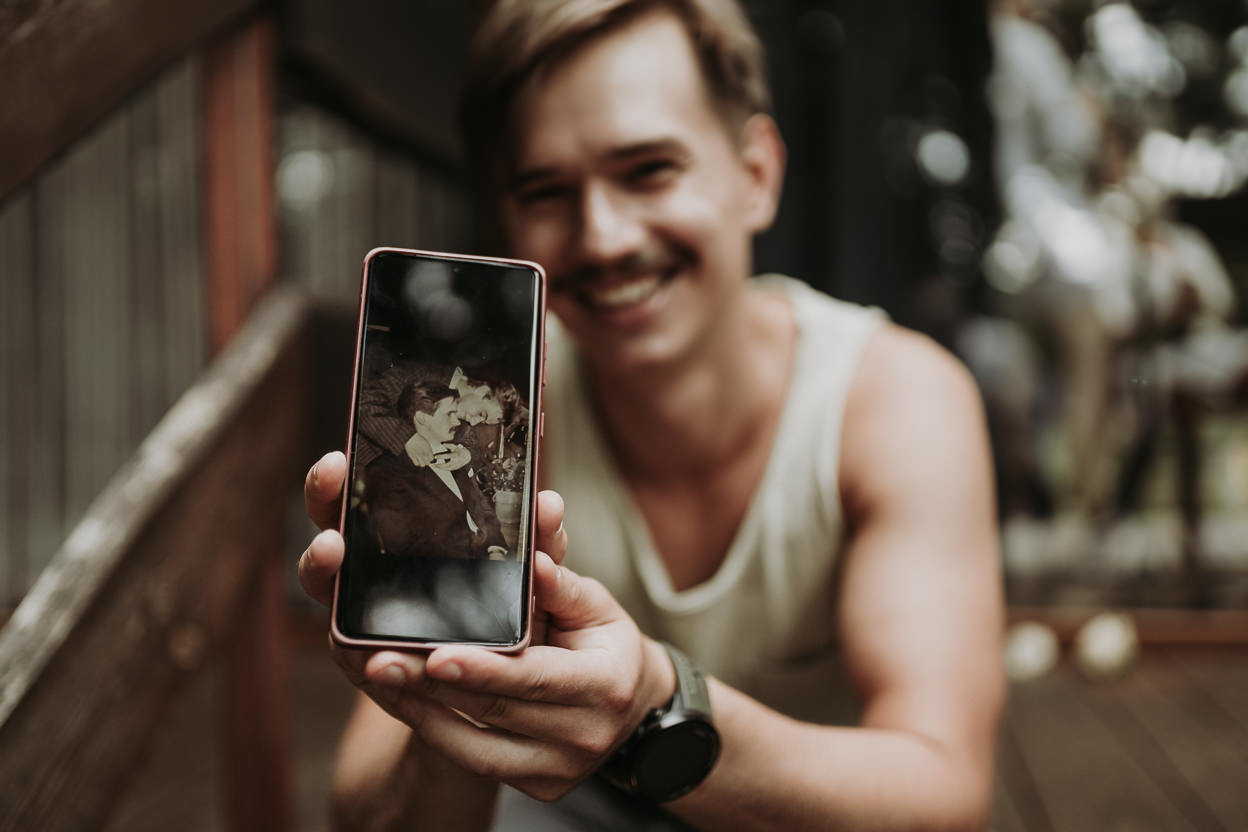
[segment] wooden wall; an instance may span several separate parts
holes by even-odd
[[[0,603],[9,606],[17,600],[104,483],[203,366],[205,355],[202,303],[196,121],[198,66],[187,58],[142,91],[0,205],[0,391]]]
[[[0,203],[0,614],[16,603],[95,495],[204,366],[208,353],[203,267],[199,60],[192,54],[136,95],[70,149],[48,163],[33,180]],[[277,157],[279,172],[280,275],[317,293],[351,300],[357,293],[362,255],[379,244],[451,249],[463,244],[469,208],[452,173],[376,143],[332,116],[303,104],[287,103],[280,108]],[[324,173],[309,191],[307,170]]]
[[[469,245],[469,201],[454,175],[433,164],[422,164],[406,154],[374,142],[348,124],[311,106],[292,104],[286,107],[279,123],[278,188],[282,275],[301,282],[317,293],[354,299],[359,290],[361,262],[369,249],[383,245],[440,250],[462,250]]]

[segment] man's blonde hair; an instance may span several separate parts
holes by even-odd
[[[736,0],[496,0],[477,29],[470,54],[461,109],[461,127],[469,162],[474,172],[492,179],[503,159],[502,150],[512,127],[511,110],[517,96],[535,77],[594,38],[610,32],[648,11],[668,10],[683,23],[698,60],[712,102],[733,138],[747,119],[755,113],[770,112],[771,104],[761,43]]]

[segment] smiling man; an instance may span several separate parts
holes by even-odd
[[[536,811],[521,795],[554,802],[527,828],[966,829],[985,827],[990,805],[995,731],[1004,689],[998,664],[1001,611],[989,453],[975,387],[961,367],[929,340],[889,324],[880,313],[832,300],[789,278],[751,278],[751,237],[772,223],[785,155],[769,106],[759,43],[732,0],[500,0],[485,20],[475,45],[465,110],[470,157],[491,184],[509,253],[540,262],[548,269],[552,312],[544,476],[548,491],[540,497],[536,592],[547,625],[535,645],[515,657],[450,646],[427,655],[336,653],[345,672],[365,692],[343,739],[334,800],[340,824],[367,828],[407,822],[433,828],[507,827]],[[345,462],[336,452],[314,466],[305,489],[310,515],[327,529],[335,524]],[[318,535],[300,561],[301,579],[314,598],[327,599],[343,548],[336,531]]]

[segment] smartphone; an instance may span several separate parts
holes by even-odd
[[[502,651],[521,650],[529,641],[532,619],[532,580],[543,375],[546,281],[542,268],[532,262],[393,248],[377,248],[364,259],[347,447],[348,472],[340,524],[346,554],[335,584],[330,634],[340,645],[362,648],[428,649],[445,644],[472,644]]]

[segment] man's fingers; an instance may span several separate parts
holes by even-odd
[[[337,528],[339,520],[343,487],[346,475],[346,458],[341,452],[335,451],[326,454],[310,469],[305,479],[304,491],[306,511],[310,519],[321,529]]]
[[[613,693],[607,689],[612,678],[611,667],[612,658],[605,650],[573,650],[537,644],[514,656],[470,647],[444,647],[430,654],[425,670],[432,680],[479,693],[563,705],[594,705]]]
[[[326,530],[317,535],[300,557],[298,564],[298,577],[303,590],[315,600],[327,606],[332,602],[334,579],[342,563],[344,548],[343,538],[336,530]]]
[[[385,706],[388,712],[407,723],[425,744],[467,771],[504,782],[514,779],[548,778],[565,783],[582,775],[587,761],[573,759],[568,749],[561,749],[540,741],[496,729],[476,725],[447,706],[418,696],[405,696]]]
[[[586,706],[550,704],[470,691],[430,679],[414,684],[420,695],[454,709],[477,723],[541,741],[572,746],[591,756],[605,755],[614,746],[618,738],[608,721],[600,719],[597,709]]]
[[[563,526],[565,509],[563,498],[557,492],[549,490],[539,492],[537,500],[537,549],[546,552],[557,563],[562,563],[567,550],[568,540],[566,531]]]
[[[481,723],[535,738],[548,738],[558,735],[558,727],[550,722],[567,722],[559,713],[573,710],[576,706],[554,705],[543,702],[529,702],[463,688],[435,678],[427,672],[428,658],[384,651],[372,657],[364,668],[365,687],[387,689],[380,692],[381,699],[396,702],[402,697],[418,696],[442,703]]]
[[[534,587],[536,607],[548,614],[550,626],[566,631],[587,629],[626,617],[618,603],[598,581],[582,576],[544,556],[539,552],[534,563]]]

